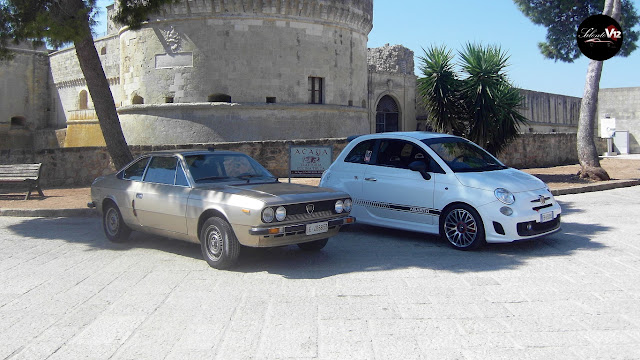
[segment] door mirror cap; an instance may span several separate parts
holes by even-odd
[[[415,161],[410,163],[408,167],[409,167],[410,170],[419,172],[423,177],[426,181],[431,179],[431,175],[426,171],[428,171],[428,167],[426,163],[422,161]]]

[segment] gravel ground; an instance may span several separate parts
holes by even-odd
[[[41,198],[35,192],[30,200],[24,200],[25,192],[8,193],[0,194],[0,209],[63,209],[86,208],[86,204],[90,201],[90,187],[80,188],[44,188],[45,197]],[[581,179],[577,176],[580,166],[576,164],[546,168],[531,168],[522,170],[535,176],[546,182],[552,190],[577,187],[594,184],[591,180]],[[640,179],[640,159],[630,159],[619,157],[601,159],[601,164],[614,180]],[[292,182],[318,185],[319,179],[292,179]],[[280,180],[286,182],[287,178]]]

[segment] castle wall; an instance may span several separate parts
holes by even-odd
[[[640,153],[640,87],[629,87],[627,88],[620,88],[600,89],[598,96],[598,107],[596,116],[597,120],[596,134],[599,134],[599,124],[600,120],[607,117],[616,119],[616,131],[629,131],[629,153]]]
[[[576,133],[578,125],[581,100],[582,98],[521,89],[520,92],[524,99],[522,106],[518,111],[528,119],[529,123],[521,128],[521,132],[563,132]]]
[[[31,148],[34,143],[34,133],[40,129],[47,127],[51,109],[51,101],[49,89],[49,64],[46,50],[34,49],[29,45],[12,48],[14,52],[14,59],[0,62],[0,110],[0,149],[17,148]]]
[[[43,164],[41,182],[45,188],[55,186],[89,186],[96,177],[115,172],[111,159],[105,147],[83,147],[81,148],[66,148],[37,151],[29,150],[0,150],[0,164],[25,163],[39,162]],[[153,151],[181,148],[206,148],[213,146],[217,149],[239,151],[250,155],[278,177],[288,177],[289,145],[332,146],[334,160],[347,143],[346,138],[336,138],[334,139],[322,139],[283,141],[252,141],[228,143],[216,143],[181,145],[145,146],[129,146],[134,156]],[[524,134],[516,139],[498,158],[508,165],[516,168],[543,167],[577,163],[576,136],[571,134],[548,133],[544,134]],[[605,144],[601,139],[596,141],[599,149],[605,149]]]
[[[414,74],[414,52],[400,45],[386,46],[368,49],[368,105],[369,132],[376,133],[376,111],[377,105],[381,98],[387,95],[391,96],[397,104],[400,112],[399,125],[399,131],[412,131],[417,130],[416,109],[416,86],[417,78]]]

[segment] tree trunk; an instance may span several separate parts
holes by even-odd
[[[577,142],[578,157],[581,167],[579,174],[581,178],[588,178],[599,181],[610,180],[608,173],[601,167],[598,156],[595,144],[594,129],[596,123],[596,115],[599,86],[603,65],[602,61],[591,60],[589,64],[585,84],[584,94],[581,102],[580,115],[578,127]],[[619,21],[621,10],[621,4],[620,0],[606,0],[603,13],[604,15],[608,15]]]
[[[608,174],[600,165],[597,150],[595,145],[594,130],[598,94],[603,62],[601,61],[591,60],[589,64],[586,79],[584,93],[581,102],[580,114],[578,127],[577,142],[578,157],[581,166],[580,177],[601,181],[610,179]]]
[[[116,113],[115,103],[92,37],[91,31],[87,29],[86,34],[89,34],[74,42],[77,57],[87,85],[89,93],[92,99],[101,130],[106,143],[107,150],[113,161],[116,169],[120,169],[133,160],[132,155],[124,137],[117,112]],[[88,21],[86,26],[89,27]]]

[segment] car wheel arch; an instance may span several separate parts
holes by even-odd
[[[227,216],[220,211],[216,209],[206,209],[199,217],[197,227],[197,233],[199,237],[199,235],[202,229],[203,225],[207,220],[208,219],[212,217],[218,217],[225,220],[226,221],[230,224],[229,220],[228,220]]]
[[[448,204],[440,211],[439,222],[442,222],[443,220],[442,214],[446,214],[447,211],[451,208],[457,205],[463,205],[468,206],[475,210],[478,214],[483,222],[483,226],[485,221],[485,220],[477,209],[477,207],[467,202],[461,201],[455,201]]]

